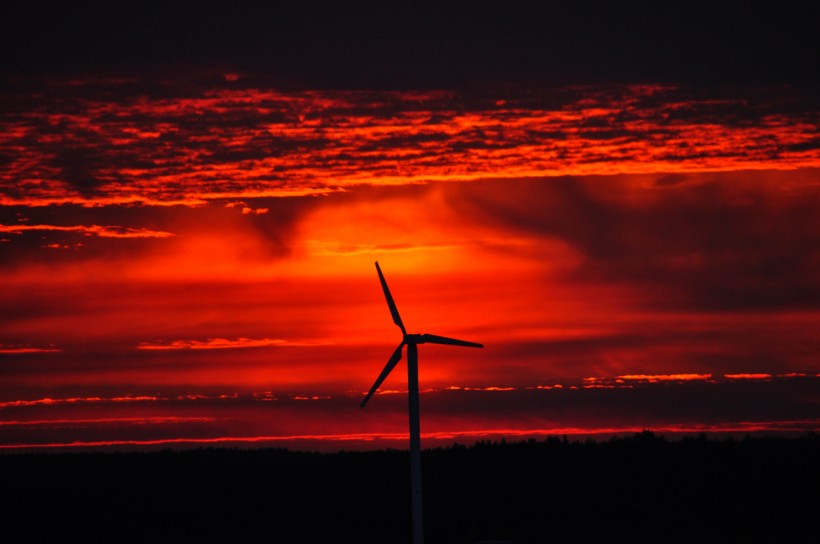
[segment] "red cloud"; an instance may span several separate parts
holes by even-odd
[[[153,230],[145,228],[137,228],[117,226],[104,226],[96,225],[84,226],[80,225],[74,226],[67,226],[36,224],[4,225],[0,224],[0,232],[19,233],[30,231],[42,231],[75,232],[83,234],[87,236],[98,236],[104,238],[165,238],[174,236],[174,233]]]
[[[277,91],[263,88],[211,87],[176,97],[126,94],[114,100],[124,83],[108,82],[101,96],[98,89],[78,83],[69,97],[58,83],[15,104],[13,121],[0,125],[0,144],[14,151],[0,172],[0,203],[7,205],[38,205],[74,203],[86,206],[142,203],[199,206],[216,199],[238,199],[325,194],[364,184],[386,185],[499,178],[638,173],[665,173],[818,167],[818,157],[813,147],[815,122],[789,103],[806,99],[785,88],[767,101],[747,99],[740,93],[716,98],[697,89],[654,85],[506,92],[503,101],[444,92]]]
[[[312,342],[303,342],[264,338],[259,339],[243,338],[230,339],[220,338],[209,338],[205,340],[177,340],[157,343],[147,342],[141,342],[137,348],[147,350],[210,349],[228,349],[256,347],[291,346],[314,346],[319,344]]]

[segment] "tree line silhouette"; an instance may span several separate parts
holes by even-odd
[[[426,543],[519,542],[595,542],[624,539],[634,542],[814,542],[820,480],[820,438],[815,433],[793,438],[759,437],[712,439],[703,435],[670,440],[646,431],[630,436],[601,441],[573,441],[557,437],[519,442],[482,442],[423,451]],[[410,542],[408,451],[393,450],[327,453],[289,451],[284,449],[199,449],[176,451],[113,453],[21,453],[0,455],[0,484],[6,495],[3,515],[5,534],[21,533],[23,541],[145,542],[246,541],[264,539],[274,542],[379,543]]]

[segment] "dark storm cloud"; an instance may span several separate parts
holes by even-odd
[[[488,182],[448,188],[454,205],[468,215],[538,236],[557,237],[583,253],[584,261],[574,273],[576,279],[588,281],[621,282],[645,288],[648,295],[643,304],[662,306],[669,304],[703,310],[727,310],[787,308],[817,309],[820,304],[820,263],[817,252],[820,242],[820,197],[810,180],[818,175],[811,169],[798,176],[806,181],[790,182],[789,174],[745,172],[736,174],[711,174],[675,179],[663,175],[652,188],[653,177],[564,178],[545,183],[537,181],[507,182]]]
[[[73,147],[64,145],[54,150],[54,158],[48,162],[60,172],[61,178],[81,194],[87,196],[93,196],[101,182],[98,172],[110,157],[94,150],[97,146],[92,145],[85,147]]]
[[[493,348],[493,355],[500,360],[515,362],[514,372],[504,365],[482,369],[482,379],[505,385],[517,385],[536,382],[549,384],[570,378],[589,377],[599,373],[653,373],[659,367],[681,371],[705,373],[760,372],[785,372],[790,369],[811,367],[812,355],[820,346],[820,342],[812,338],[805,322],[795,322],[793,329],[772,324],[773,319],[739,320],[728,323],[703,318],[693,320],[699,325],[698,330],[687,330],[687,326],[676,323],[660,325],[649,319],[633,327],[614,324],[628,331],[606,335],[590,335],[571,340],[553,339],[522,341],[507,341]]]

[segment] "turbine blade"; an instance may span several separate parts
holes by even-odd
[[[378,262],[375,263],[379,277],[385,296],[388,305],[394,322],[401,330],[403,334],[407,334],[399,314],[398,310],[390,292],[385,279],[379,266]]]
[[[420,336],[423,342],[426,343],[442,344],[459,346],[468,347],[483,348],[483,344],[461,340],[430,334],[421,334]]]
[[[363,408],[376,391],[381,384],[395,367],[401,359],[402,353],[402,349],[405,344],[403,340],[396,349],[390,358],[379,376],[365,397],[360,406]]]

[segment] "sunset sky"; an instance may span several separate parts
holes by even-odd
[[[661,432],[806,432],[820,423],[820,159],[815,15],[811,9],[701,10],[675,3],[650,11],[625,8],[605,13],[539,6],[425,10],[273,8],[265,2],[116,6],[92,2],[53,11],[36,3],[12,10],[3,40],[0,112],[0,451],[247,445],[317,448],[406,447],[406,375],[401,364],[364,411],[358,405],[400,340],[381,291],[373,262],[381,265],[407,329],[484,343],[483,351],[421,345],[420,374],[423,445],[564,434],[588,436],[651,429]]]

